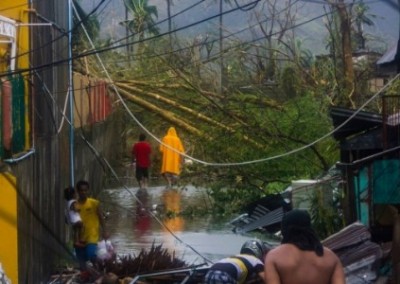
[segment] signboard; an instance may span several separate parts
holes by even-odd
[[[16,23],[15,21],[5,17],[1,16],[0,17],[0,45],[3,44],[7,45],[6,49],[8,49],[9,55],[9,61],[7,65],[9,65],[7,69],[9,69],[13,71],[15,67],[16,49],[16,35],[17,37]]]
[[[14,39],[15,39],[16,35],[16,26],[15,21],[12,20],[4,17],[2,16],[0,16],[0,36],[8,37]]]

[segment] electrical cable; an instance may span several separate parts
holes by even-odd
[[[44,47],[62,38],[62,36],[61,36],[35,49],[21,54],[18,54],[15,58],[21,57],[34,51]],[[206,0],[202,0],[198,2],[197,2],[185,9],[171,16],[170,18],[173,18],[180,14],[181,14],[191,9],[205,1]],[[100,7],[97,5],[92,12],[91,12],[82,20],[78,24],[83,23],[87,20],[90,15],[94,13],[94,10],[96,10]],[[114,45],[119,42],[125,40],[130,37],[135,35],[137,34],[133,34],[131,35],[123,38],[113,42],[109,44],[111,45],[109,46]],[[126,43],[115,48],[124,47],[127,45],[133,45],[140,42],[131,42],[133,43],[126,44]],[[155,26],[167,20],[168,20],[168,18],[159,22],[152,26]],[[289,8],[290,7],[284,7],[286,8],[279,12],[280,13]],[[296,1],[290,4],[289,6],[291,6],[299,0],[296,0]],[[50,21],[46,19],[46,20],[54,25],[55,25],[55,23]],[[180,48],[182,49],[178,49],[178,51],[183,50],[185,50],[185,48]],[[245,28],[241,30],[244,31],[248,29],[249,28]],[[64,35],[68,33],[64,29]],[[176,32],[174,30],[170,32],[172,33]],[[229,34],[228,36],[223,38],[227,38],[230,37]],[[252,26],[258,25],[260,24],[258,23]],[[213,42],[217,41],[218,40],[213,40]],[[236,34],[240,32],[237,32],[233,34]],[[264,22],[265,21],[261,21],[260,23]],[[170,52],[171,54],[175,52]],[[257,3],[258,0],[254,3]],[[74,29],[76,28],[78,27],[74,27]],[[267,21],[268,19],[264,20]]]
[[[221,52],[217,52],[212,56],[208,58],[203,60],[193,61],[186,65],[187,66],[197,64],[205,64],[214,60],[218,60],[221,55],[222,54],[226,53],[231,50],[234,50],[235,48],[242,47],[244,43],[237,43],[239,44],[229,46],[231,47],[226,48]],[[294,28],[296,28],[309,23],[310,22],[331,14],[334,12],[328,12],[323,14],[295,25],[292,27],[272,33],[270,36],[273,36]],[[153,55],[149,55],[145,58],[155,58],[172,54],[178,51],[183,51],[189,48],[196,46],[201,46],[201,43],[190,46],[192,47],[186,47],[176,50],[173,52],[166,52],[158,54]],[[265,39],[265,36],[263,36],[247,41],[245,44],[253,43],[254,42]],[[245,28],[237,32],[233,33],[234,35],[244,31],[248,29]],[[218,41],[218,39],[213,40],[208,43],[214,43]],[[167,71],[172,69],[164,69],[163,72]],[[229,35],[225,37],[226,39],[232,35]],[[146,78],[146,76],[142,76],[139,78]],[[268,19],[264,20],[268,22]],[[158,71],[156,74],[160,73]],[[258,25],[258,23],[254,25]]]
[[[91,17],[94,12],[98,10],[103,3],[104,1],[108,1],[110,2],[111,0],[101,0],[97,6],[90,12],[88,13],[84,19],[74,25],[74,27],[69,31],[65,30],[60,27],[54,22],[42,16],[36,12],[34,13],[38,16],[37,17],[51,24],[58,29],[61,33],[61,35],[54,39],[34,49],[30,49],[29,51],[22,53],[19,54],[14,57],[9,58],[12,59],[17,59],[20,57],[31,54],[32,53],[40,50],[49,45],[54,43],[58,41],[64,37],[69,35],[69,33],[74,31],[78,28],[80,24],[86,21]],[[71,59],[67,59],[68,62]],[[26,4],[22,5],[25,6]],[[65,49],[67,48],[66,46]],[[61,49],[60,52],[62,51]]]
[[[331,135],[336,131],[345,125],[359,112],[380,94],[389,86],[390,86],[393,81],[399,78],[400,74],[399,74],[390,81],[378,92],[364,103],[356,112],[340,125],[330,132],[312,143],[311,143],[306,146],[297,149],[303,149],[307,148],[311,145],[313,145],[319,141]],[[169,228],[163,223],[150,211],[150,215],[161,224],[164,225],[167,230],[174,236],[175,236],[173,232],[169,230]],[[124,106],[126,105],[123,99],[119,94],[117,89],[116,89],[114,83],[113,86],[116,92]],[[107,161],[105,161],[115,177],[119,180],[118,176],[112,168]],[[126,188],[131,195],[140,203],[142,202]],[[148,134],[152,135],[149,131],[140,124],[143,130],[145,130]],[[100,57],[97,55],[100,62],[103,68],[105,68],[102,62]],[[112,80],[107,71],[107,69],[104,70],[110,80]],[[97,152],[95,148],[88,144],[91,148],[93,152]],[[86,34],[91,44],[93,44],[88,34]],[[135,118],[128,108],[126,108],[133,118]],[[194,248],[190,247],[193,251],[198,252]],[[289,153],[293,153],[293,150],[288,152]],[[180,241],[180,238],[175,237]],[[87,140],[86,143],[90,143]],[[184,154],[183,152],[179,154]],[[191,157],[193,161],[193,157]],[[173,150],[175,149],[170,148]],[[178,152],[180,151],[175,151]],[[188,157],[190,156],[185,156]],[[272,158],[274,157],[269,157]]]
[[[204,44],[203,42],[199,42],[186,47],[179,48],[172,51],[167,51],[163,53],[154,55],[153,52],[145,51],[140,54],[134,54],[130,56],[136,59],[139,58],[146,56],[145,58],[151,58],[169,55],[179,52],[183,51],[188,50],[194,47],[200,47]],[[223,37],[222,39],[227,39],[240,33],[245,32],[253,28],[271,20],[271,18],[266,17],[265,19],[237,31],[224,36]],[[286,7],[277,13],[276,16],[284,12],[289,9],[300,0],[296,0]],[[214,44],[214,43],[219,41],[221,39],[217,38],[216,38],[212,40],[207,42],[209,44]],[[126,62],[126,60],[122,61],[112,61],[115,63],[122,62]],[[244,43],[242,43],[238,45],[233,47],[233,48],[241,45]],[[224,50],[230,50],[230,48],[228,48]],[[283,32],[287,30],[285,30],[280,31]],[[189,64],[192,65],[194,64]]]
[[[246,4],[242,5],[242,6],[238,4],[238,0],[234,0],[236,5],[239,9],[240,10],[246,12],[251,10],[255,8],[257,5],[259,1],[256,2],[252,4]]]
[[[199,160],[184,153],[180,153],[185,157],[204,165],[213,166],[233,166],[244,165],[263,162],[275,159],[292,154],[298,152],[315,144],[330,135],[334,133],[335,129],[334,131],[307,145],[291,151],[285,154],[285,153],[271,157],[250,161],[241,162],[235,163],[212,163]],[[133,115],[130,111],[131,117],[135,120],[138,125],[148,133],[154,139],[161,144],[163,143],[145,128]],[[311,21],[316,18],[309,20],[294,26],[295,27],[302,25]],[[383,88],[376,94],[380,94],[385,88]],[[92,53],[97,55],[101,52],[96,52]],[[326,13],[318,17],[319,18],[326,15]],[[260,38],[253,40],[254,41],[259,40]],[[375,95],[370,98],[375,98]],[[338,126],[343,127],[344,125]],[[369,102],[371,100],[368,100],[368,104]],[[350,120],[353,116],[349,118]],[[388,84],[385,86],[388,86],[389,82]],[[393,80],[389,81],[392,82]]]
[[[321,139],[327,137],[328,135],[330,136],[335,131],[339,129],[343,126],[352,118],[363,108],[367,105],[377,96],[385,89],[390,85],[391,85],[392,82],[400,76],[398,75],[389,82],[377,93],[366,102],[363,106],[358,109],[358,111],[353,114],[354,115],[348,118],[350,119],[347,120],[341,125],[331,132],[326,135],[325,135],[319,139]],[[220,165],[225,165],[223,164],[217,164]],[[302,148],[298,148],[300,149],[304,148],[303,146]],[[241,164],[243,164],[242,162]]]
[[[118,176],[112,167],[106,159],[102,157],[95,147],[89,143],[89,141],[83,136],[81,131],[81,137],[84,141],[89,147],[96,156],[97,157],[102,160],[107,167],[115,178],[123,185],[124,189],[128,191],[136,201],[142,204],[141,200],[134,194],[119,180]],[[169,228],[152,212],[148,210],[148,213],[162,226],[177,240],[182,244],[183,244],[189,248],[194,252],[204,259],[207,263],[213,262],[208,259],[191,246],[182,240]],[[112,81],[112,79],[97,53],[97,57],[108,79]],[[94,45],[85,27],[83,27],[86,35],[90,43],[94,48]],[[123,99],[119,94],[117,90],[113,84],[115,90],[118,94],[119,98],[123,104],[128,109]],[[76,8],[74,4],[71,5],[76,13]]]
[[[115,43],[117,43],[121,41],[128,39],[127,38],[135,36],[137,34],[133,34],[131,35],[123,38],[116,41],[114,41],[109,44],[109,48],[112,49],[123,47],[127,45],[130,45],[142,42],[142,41],[139,42],[134,42],[132,43],[115,46]],[[192,8],[205,1],[206,0],[201,0],[184,10],[170,17],[170,18],[174,18],[175,16],[187,11],[188,10]],[[182,29],[182,28],[175,30],[171,30],[173,31],[167,33],[163,33],[163,35],[167,35],[175,32]],[[238,8],[232,10],[226,11],[225,12],[220,15],[223,15],[229,13],[238,9],[241,10]],[[168,17],[152,26],[153,27],[159,24],[168,20]],[[261,0],[256,0],[256,1],[246,4],[245,6],[258,3]],[[92,15],[99,7],[99,6],[95,7],[93,11],[88,14],[88,16]],[[22,56],[25,54],[19,54],[16,58],[20,57],[18,56]],[[88,17],[86,17],[82,22],[86,21]],[[50,43],[46,43],[43,47],[49,44],[51,44],[51,41]],[[107,51],[110,49],[105,49],[101,52]],[[106,0],[101,0],[100,4],[104,1]],[[54,41],[59,39],[60,38],[55,38]],[[149,41],[153,38],[148,38]],[[200,21],[199,23],[203,22],[204,21]],[[186,28],[185,25],[183,28]],[[144,39],[146,40],[142,40],[145,41],[148,39]],[[370,2],[374,2],[376,1],[372,1]],[[74,29],[76,28],[78,27],[74,27]],[[219,16],[219,13],[218,15],[215,16]],[[67,34],[67,32],[64,33]],[[2,75],[1,73],[0,76]]]
[[[206,162],[195,158],[184,153],[179,153],[183,156],[194,161],[204,165],[211,166],[237,166],[264,162],[275,159],[283,157],[303,150],[311,146],[333,134],[335,130],[327,134],[313,142],[309,144],[282,154],[271,157],[249,161],[234,163],[216,163]],[[124,106],[127,110],[133,120],[154,139],[159,143],[162,144],[162,142],[143,126],[137,119],[130,111],[123,99],[122,101]],[[313,19],[311,19],[295,26],[296,27],[307,23]],[[326,13],[318,17],[319,18],[326,15]],[[377,95],[381,93],[385,88],[383,88]],[[100,52],[95,52],[94,54],[98,55]],[[368,102],[373,98],[375,98],[376,95],[371,98]],[[349,120],[356,115],[355,113]],[[340,128],[344,126],[344,125],[339,126]],[[385,86],[387,87],[389,83]],[[360,107],[359,111],[362,109]],[[173,151],[175,150],[171,148]]]
[[[355,113],[339,126],[337,127],[331,132],[327,134],[320,138],[320,139],[325,138],[329,135],[329,136],[342,127],[350,120],[367,105],[388,87],[394,80],[398,78],[400,74],[399,74],[390,81],[377,93],[372,97],[358,109]],[[115,172],[112,168],[107,161],[105,161],[107,165],[108,166],[109,166],[115,176]],[[95,148],[92,148],[92,151],[98,155],[99,155]],[[235,165],[231,163],[232,164],[214,164],[217,165]],[[88,145],[90,147],[94,147],[89,143]],[[88,142],[85,137],[82,138],[86,140],[87,144]],[[302,147],[298,149],[302,149],[306,147]],[[186,156],[191,158],[194,160],[191,156]],[[51,231],[48,232],[51,234]],[[239,164],[243,164],[245,163],[241,163]],[[38,216],[33,215],[36,217]],[[290,152],[293,153],[293,151]],[[42,225],[44,225],[43,222]],[[314,144],[317,142],[313,143]]]
[[[72,59],[73,59],[77,59],[85,57],[90,55],[94,55],[97,53],[101,53],[109,51],[130,45],[139,44],[145,42],[165,36],[197,25],[206,22],[210,20],[221,16],[222,15],[229,14],[239,9],[234,7],[234,9],[228,10],[218,14],[208,17],[196,22],[183,26],[172,31],[161,33],[157,35],[150,37],[138,40],[132,43],[126,43],[118,45],[114,45],[114,42],[110,43],[108,47],[103,47],[100,49],[94,49],[86,51],[76,55]],[[50,63],[45,64],[36,66],[37,69],[41,69],[49,67],[67,62],[71,59],[66,58],[66,59],[57,60]],[[19,69],[18,71],[12,71],[0,73],[0,77],[2,76],[6,76],[23,72],[27,72],[30,71],[30,68],[23,69]],[[132,34],[132,35],[119,40],[120,41],[128,38],[137,34]],[[253,3],[261,0],[256,0],[250,3]]]
[[[30,50],[30,51],[20,54],[14,57],[16,59],[20,57],[31,53],[37,50],[39,50],[55,42],[68,35],[69,31],[62,29],[62,35],[50,41],[35,49]],[[80,25],[81,24],[87,21],[92,14],[99,9],[100,5],[106,0],[101,0],[92,11],[87,14],[84,19],[82,19],[77,23],[73,26],[72,32],[76,30]],[[173,18],[178,15],[190,10],[191,9],[205,1],[206,0],[201,0],[196,3],[181,11],[171,16],[171,18]],[[133,34],[129,36],[110,43],[108,46],[110,46],[114,45],[114,44],[125,40],[136,35],[137,34]],[[58,27],[54,22],[47,19],[43,17],[40,17],[55,26]],[[153,27],[168,20],[168,18],[165,19],[155,24],[150,27]],[[111,1],[112,0],[107,0],[109,2],[104,6],[107,6]],[[175,31],[171,31],[172,34]],[[123,47],[125,46],[120,46]]]

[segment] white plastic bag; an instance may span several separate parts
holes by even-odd
[[[108,260],[114,258],[115,254],[114,248],[110,240],[106,240],[104,239],[99,242],[98,243],[96,254],[99,259],[104,260]]]
[[[0,262],[0,284],[11,284],[11,280],[7,277],[2,267],[2,265]]]

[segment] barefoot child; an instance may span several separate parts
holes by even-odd
[[[76,207],[76,193],[74,187],[69,187],[64,189],[64,196],[67,202],[66,214],[69,222],[72,226],[73,230],[73,236],[74,246],[77,247],[83,247],[85,244],[80,240],[80,236],[83,228],[83,224],[79,212]]]

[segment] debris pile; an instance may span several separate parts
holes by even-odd
[[[346,227],[340,231],[330,236],[322,242],[324,246],[328,247],[336,253],[342,262],[346,276],[346,283],[356,284],[361,283],[374,283],[378,278],[379,274],[379,270],[384,260],[386,260],[390,253],[390,248],[383,246],[371,241],[371,235],[367,227],[360,222],[356,222]]]
[[[97,263],[89,267],[90,281],[82,281],[80,272],[76,269],[66,268],[55,274],[51,278],[48,284],[62,284],[93,283],[97,284],[108,283],[116,284],[125,283],[144,283],[148,284],[155,283],[175,283],[176,280],[178,284],[186,278],[186,283],[200,283],[208,268],[204,267],[206,264],[191,266],[176,257],[174,251],[172,254],[160,245],[157,246],[153,243],[152,247],[147,251],[142,249],[138,255],[116,255],[116,258],[103,260],[99,259]]]

